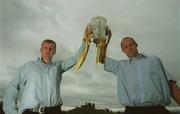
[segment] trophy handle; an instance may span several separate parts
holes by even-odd
[[[97,47],[98,47],[97,50],[96,63],[104,63],[104,60],[106,56],[106,50],[109,43],[112,35],[111,30],[107,25],[106,32],[107,40],[103,40],[99,43]]]
[[[106,34],[108,37],[106,45],[108,45],[110,41],[112,35],[111,30],[109,26],[107,26],[106,30],[107,28],[106,32],[107,30]]]
[[[98,43],[97,46],[97,51],[96,60],[96,64],[100,63],[104,63],[104,56],[106,48],[106,43],[104,39],[103,41]]]
[[[77,70],[80,69],[80,68],[84,62],[87,56],[89,49],[90,41],[86,41],[85,44],[85,48],[81,54],[75,66],[75,70],[76,68]]]

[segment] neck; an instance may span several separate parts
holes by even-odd
[[[47,64],[51,62],[51,61],[52,60],[48,59],[41,58],[41,61],[45,64]]]
[[[139,53],[135,54],[137,55],[131,56],[127,56],[130,58],[137,58],[139,55]]]

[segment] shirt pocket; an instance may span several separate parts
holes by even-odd
[[[154,65],[151,64],[146,67],[145,68],[144,74],[146,77],[144,78],[147,78],[147,81],[152,81],[154,83],[159,83],[160,80],[159,71],[158,67]]]

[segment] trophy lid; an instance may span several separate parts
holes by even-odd
[[[98,22],[103,21],[106,23],[107,23],[107,21],[105,17],[103,16],[96,16],[92,18],[91,21],[91,22],[96,21],[100,21]]]
[[[107,21],[105,17],[101,16],[96,16],[94,17],[90,20],[89,26],[90,25],[92,27],[93,33],[93,39],[97,39],[101,38],[105,39],[106,37],[106,31],[108,26],[107,25]]]

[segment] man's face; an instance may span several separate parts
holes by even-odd
[[[53,56],[55,53],[56,52],[56,48],[54,44],[52,43],[44,42],[42,45],[40,50],[42,59],[45,61],[46,61],[50,62],[52,60]]]
[[[130,38],[126,38],[128,39],[124,39],[122,42],[122,51],[129,57],[134,57],[138,55],[137,45],[135,41]]]

